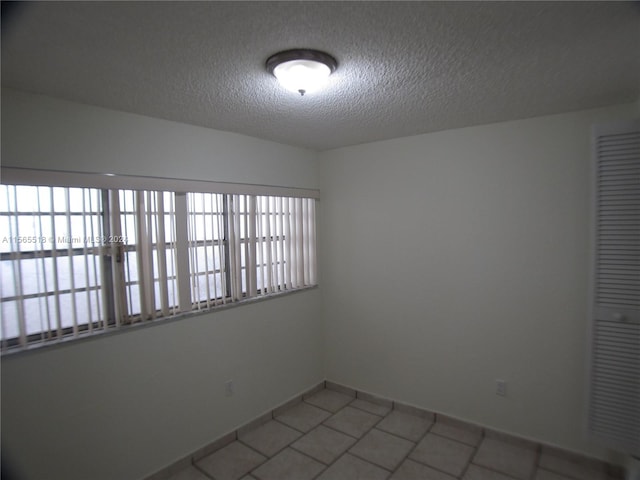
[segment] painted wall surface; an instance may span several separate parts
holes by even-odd
[[[2,458],[18,474],[17,478],[50,480],[63,479],[140,479],[189,454],[322,380],[319,340],[321,333],[318,322],[319,296],[316,289],[262,302],[94,339],[7,357],[2,360]],[[225,396],[224,382],[234,380],[235,394],[230,397]]]
[[[29,94],[10,89],[2,89],[2,164],[6,166],[102,173],[108,173],[257,184],[304,188],[318,188],[316,153],[312,151],[236,134],[64,101],[48,97]]]
[[[323,193],[321,230],[326,368],[327,379],[514,434],[602,457],[607,453],[585,441],[583,424],[586,405],[586,350],[590,232],[590,128],[594,122],[638,116],[637,105],[607,108],[441,132],[328,151],[320,154],[321,189]],[[496,396],[496,379],[507,380],[507,397]]]
[[[320,290],[316,289],[201,315],[10,356],[2,358],[2,459],[26,480],[140,479],[192,452],[323,380]],[[315,152],[226,133],[10,91],[2,91],[2,165],[27,167],[199,179],[318,188]],[[233,397],[225,396],[224,382],[231,379],[236,383]]]

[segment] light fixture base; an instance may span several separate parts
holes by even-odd
[[[273,55],[267,59],[266,64],[267,71],[275,76],[284,87],[288,90],[299,93],[302,97],[309,91],[315,90],[321,86],[325,79],[335,71],[337,67],[337,62],[334,57],[324,52],[310,49],[294,49],[280,52]]]
[[[266,67],[269,73],[273,74],[276,67],[281,64],[289,61],[298,60],[308,60],[321,63],[329,67],[331,74],[337,69],[337,62],[334,57],[322,51],[310,49],[292,49],[276,53],[266,60]]]

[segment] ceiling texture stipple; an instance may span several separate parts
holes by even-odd
[[[447,129],[636,101],[640,96],[640,8],[636,2],[304,2],[30,2],[2,5],[2,85],[88,104],[254,136],[287,144],[320,150]],[[338,67],[323,90],[303,97],[285,90],[265,69],[265,60],[274,53],[293,48],[310,48],[326,51],[337,59]]]

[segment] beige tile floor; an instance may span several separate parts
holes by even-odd
[[[283,411],[276,411],[274,418],[249,431],[241,431],[236,440],[170,477],[170,480],[453,480],[611,480],[604,465],[597,462],[579,461],[532,443],[514,439],[454,420],[364,396],[357,398],[331,389],[323,389]]]

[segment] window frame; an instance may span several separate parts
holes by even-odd
[[[247,257],[241,269],[248,273],[246,289],[241,289],[241,294],[232,295],[234,276],[230,232],[233,227],[230,212],[233,195],[246,195],[245,199],[253,198],[254,210],[257,197],[275,197],[304,199],[319,200],[319,190],[305,189],[166,178],[56,171],[1,167],[1,184],[51,187],[82,188],[98,188],[101,196],[102,236],[109,237],[113,234],[110,220],[113,213],[108,191],[135,190],[158,192],[171,192],[175,198],[175,264],[173,274],[179,284],[190,285],[192,276],[189,255],[192,244],[223,249],[224,268],[213,263],[214,277],[219,274],[223,288],[215,298],[194,300],[190,287],[186,293],[182,287],[178,293],[178,310],[167,316],[156,309],[150,319],[138,318],[132,314],[129,321],[120,322],[116,313],[113,283],[114,263],[120,260],[116,256],[136,250],[136,245],[123,245],[116,252],[96,254],[94,250],[100,246],[74,248],[78,253],[98,256],[97,262],[103,271],[103,278],[99,285],[75,289],[75,293],[99,290],[103,297],[105,317],[56,330],[52,336],[52,330],[31,334],[25,337],[2,338],[2,355],[48,345],[53,345],[67,340],[93,337],[87,333],[100,334],[120,331],[119,327],[126,325],[145,325],[210,312],[217,309],[260,300],[317,286],[317,278],[307,285],[292,286],[286,283],[270,289],[262,281],[262,288],[256,289],[256,280],[263,274],[258,271],[265,268],[277,268],[285,259],[272,258],[271,267],[265,263],[267,259],[260,254],[260,264],[256,262],[256,248],[263,248],[265,242],[284,241],[284,232],[271,232],[269,236],[256,227],[255,220],[261,221],[264,211],[254,215],[253,232],[245,231],[237,244],[251,252],[253,263]],[[215,215],[221,215],[223,227],[222,238],[189,241],[188,223],[190,216],[201,212],[190,212],[187,200],[188,193],[202,193],[221,194],[223,208]],[[50,251],[33,253],[34,258],[55,258],[53,247]],[[317,253],[315,249],[315,211],[314,207],[313,229],[314,245],[312,262],[316,270]],[[56,295],[54,291],[31,294],[35,298]],[[14,252],[2,252],[0,259],[7,260]],[[69,255],[69,249],[57,248],[61,256]],[[152,273],[151,288],[155,288],[156,279]],[[198,272],[194,275],[209,275],[210,271]],[[28,298],[14,294],[14,300]],[[249,220],[249,212],[244,212],[245,218]],[[165,249],[169,251],[169,245],[165,240]],[[155,252],[156,243],[149,246]],[[186,303],[190,308],[179,308]],[[26,211],[23,215],[34,215]],[[249,281],[254,286],[250,290]]]

